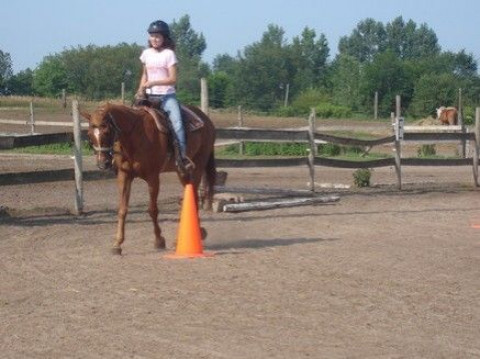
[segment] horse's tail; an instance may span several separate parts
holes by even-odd
[[[204,173],[202,177],[202,186],[203,192],[201,198],[202,207],[205,209],[210,210],[212,209],[213,200],[215,183],[217,174],[215,160],[213,148],[207,162]]]

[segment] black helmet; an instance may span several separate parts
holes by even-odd
[[[155,33],[159,33],[166,37],[170,38],[170,32],[168,24],[163,21],[159,20],[158,20],[151,23],[147,30],[149,34]]]

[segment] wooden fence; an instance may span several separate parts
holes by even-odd
[[[309,125],[307,129],[284,129],[280,130],[243,128],[220,128],[216,130],[217,140],[254,141],[298,142],[309,144],[309,155],[305,157],[294,157],[278,159],[216,159],[217,168],[270,167],[308,166],[310,178],[310,190],[315,192],[315,167],[319,166],[356,169],[361,168],[374,168],[392,166],[396,168],[398,188],[402,190],[402,166],[459,166],[472,165],[474,183],[478,188],[478,166],[480,139],[480,108],[477,108],[474,132],[468,132],[463,128],[451,127],[438,127],[437,132],[430,133],[410,127],[401,128],[402,117],[394,116],[395,135],[373,140],[365,140],[335,136],[317,132],[315,124],[315,114],[313,110],[309,118]],[[75,153],[76,157],[74,164],[75,172],[71,171],[63,174],[70,179],[74,176],[77,180],[77,196],[81,196],[81,184],[82,176],[80,146],[81,138],[86,139],[85,131],[82,131],[78,112],[78,103],[74,100],[72,113],[74,118],[73,126],[74,132],[68,132],[57,134],[34,135],[26,136],[0,136],[0,149],[4,149],[49,143],[68,142],[75,142]],[[470,141],[473,145],[473,154],[471,158],[439,159],[409,158],[402,158],[401,152],[403,143],[410,142],[435,143],[452,141],[463,143]],[[380,159],[360,161],[354,161],[325,158],[316,156],[317,142],[324,142],[347,146],[356,146],[368,149],[379,145],[392,144],[395,150],[394,157]],[[27,177],[32,177],[27,174],[12,176],[12,174],[0,174],[0,184],[13,184],[15,177],[17,182],[25,183]],[[97,176],[90,174],[86,178],[96,178]],[[61,180],[63,176],[57,176],[57,180]],[[38,171],[35,176],[38,182]]]

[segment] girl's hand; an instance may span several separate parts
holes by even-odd
[[[153,81],[147,81],[146,83],[145,81],[144,87],[145,89],[150,88],[156,85],[157,84]]]
[[[136,92],[135,97],[135,98],[139,99],[140,98],[145,98],[146,96],[146,88],[144,87],[142,87]]]

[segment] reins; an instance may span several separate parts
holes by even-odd
[[[109,110],[107,113],[108,118],[107,122],[110,123],[113,128],[114,136],[112,143],[112,145],[108,147],[91,145],[93,146],[92,147],[96,152],[109,153],[109,152],[113,153],[113,151],[114,143],[118,140],[119,134],[123,132],[130,133],[134,131],[137,126],[141,121],[130,121],[134,123],[133,124],[131,128],[127,130],[122,131],[118,125],[113,115]]]

